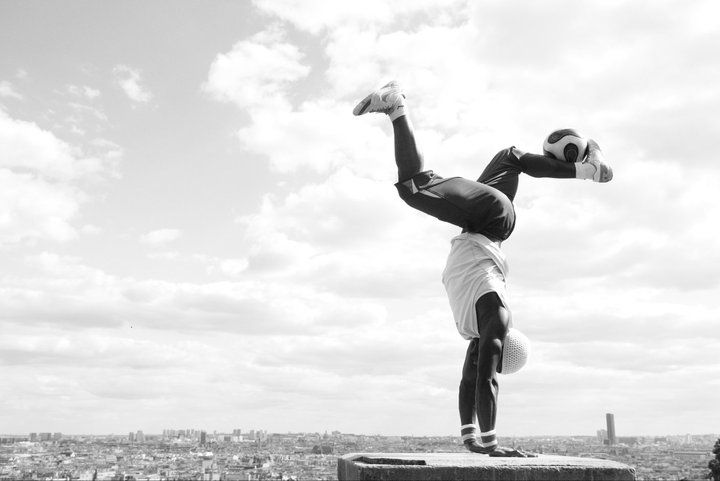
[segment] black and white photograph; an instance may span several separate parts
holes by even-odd
[[[712,0],[393,0],[0,0],[0,481],[468,480],[720,480],[720,3]]]

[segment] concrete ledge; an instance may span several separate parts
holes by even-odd
[[[534,458],[498,458],[469,453],[361,453],[344,455],[338,459],[338,481],[380,480],[411,480],[415,481],[434,480],[481,480],[504,481],[514,480],[533,481],[578,481],[635,480],[635,469],[617,462],[600,459],[544,455]]]

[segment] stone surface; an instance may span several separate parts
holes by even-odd
[[[635,469],[617,462],[600,459],[544,455],[534,458],[499,458],[469,453],[361,453],[345,455],[338,459],[338,481],[375,480],[485,480],[502,481],[511,480],[538,481],[542,480],[575,481],[635,480]]]

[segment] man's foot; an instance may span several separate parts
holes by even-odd
[[[606,183],[613,179],[613,172],[611,167],[605,163],[603,153],[598,150],[592,150],[583,162],[584,163],[591,165],[595,168],[595,172],[592,178],[593,182]]]
[[[397,82],[392,81],[379,89],[372,92],[357,104],[352,113],[357,116],[372,112],[384,113],[390,116],[393,120],[404,113],[404,102],[405,96]]]

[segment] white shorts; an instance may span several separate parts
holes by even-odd
[[[490,241],[487,237],[476,233],[463,233],[453,238],[451,242],[451,248],[442,277],[458,332],[465,339],[479,338],[475,305],[478,299],[489,292],[496,292],[506,307],[508,307],[506,289],[507,261],[498,243]]]

